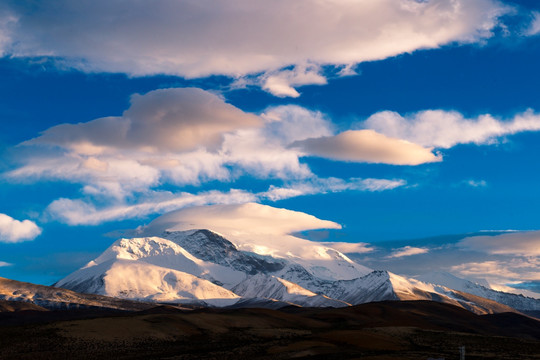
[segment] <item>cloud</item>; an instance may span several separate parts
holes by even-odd
[[[518,284],[523,282],[540,280],[540,257],[536,251],[528,252],[527,248],[534,247],[534,243],[523,247],[516,243],[516,249],[499,251],[493,251],[492,247],[486,246],[482,243],[476,243],[474,247],[463,246],[462,242],[468,239],[483,238],[497,238],[497,236],[468,236],[464,233],[455,235],[441,236],[429,238],[377,242],[373,252],[356,254],[348,253],[356,261],[371,268],[388,270],[398,274],[414,277],[431,273],[435,271],[449,272],[466,279],[483,284],[487,283],[496,290],[519,293],[540,298],[540,294],[512,288],[512,284]],[[502,239],[492,244],[503,244]],[[508,244],[513,244],[514,240],[507,239]],[[368,248],[374,246],[367,244]]]
[[[225,235],[252,234],[250,235],[263,234],[267,236],[278,235],[285,235],[305,230],[324,229],[341,229],[340,225],[334,222],[320,219],[304,213],[255,203],[244,203],[246,204],[201,206],[183,209],[163,215],[153,221],[148,225],[147,230],[154,233],[166,230],[184,230],[206,228],[216,231]]]
[[[80,199],[72,199],[62,198],[54,201],[46,208],[46,214],[51,218],[70,225],[95,225],[110,221],[122,220],[136,218],[140,218],[151,214],[162,213],[186,207],[213,204],[243,203],[256,200],[256,196],[246,191],[232,189],[227,192],[213,191],[209,191],[193,194],[185,192],[179,193],[174,193],[162,191],[146,194],[145,198],[139,199],[136,204],[117,203],[102,208],[98,208],[92,203],[84,201]]]
[[[312,84],[323,85],[327,83],[327,79],[322,75],[320,67],[312,65],[308,67],[304,66],[297,66],[290,70],[282,70],[268,73],[263,76],[261,80],[263,89],[278,97],[299,97],[300,93],[294,88],[303,85]]]
[[[326,193],[342,192],[351,190],[376,192],[394,189],[406,185],[405,180],[372,179],[372,178],[365,179],[357,178],[352,178],[347,180],[336,178],[313,178],[305,181],[296,183],[281,187],[271,185],[268,191],[259,194],[260,197],[268,199],[272,201],[276,201],[299,196]]]
[[[312,173],[308,165],[300,161],[301,152],[288,144],[302,142],[309,138],[331,137],[335,130],[331,120],[323,113],[292,105],[270,107],[260,114],[245,113],[214,94],[194,88],[156,90],[143,95],[133,95],[130,108],[119,117],[104,117],[84,123],[58,125],[46,130],[39,136],[21,144],[21,165],[5,174],[12,180],[26,182],[48,179],[66,181],[81,184],[84,195],[102,199],[112,199],[123,204],[133,196],[142,196],[167,184],[175,186],[198,185],[211,181],[229,182],[246,175],[261,179],[278,179],[297,184],[281,191],[274,188],[267,198],[274,200],[294,195],[352,190],[381,191],[404,185],[403,180],[365,179],[338,180],[332,179],[322,180]],[[402,142],[393,140],[374,145],[370,155],[381,161],[397,161],[386,156],[385,152],[397,150],[386,148]],[[399,150],[415,147],[406,143]]]
[[[12,40],[12,34],[13,26],[18,22],[18,18],[4,5],[0,4],[0,56],[5,56],[10,45]]]
[[[540,299],[540,293],[525,289],[520,288],[520,284],[526,282],[533,282],[540,281],[540,260],[537,258],[516,258],[505,260],[492,260],[480,262],[465,263],[452,267],[450,270],[464,277],[485,279],[489,284],[495,290],[519,294]]]
[[[23,143],[23,147],[35,150],[21,159],[23,165],[7,173],[8,178],[25,181],[31,181],[44,178],[68,181],[83,184],[85,194],[121,199],[164,183],[179,185],[194,184],[211,180],[226,181],[246,173],[261,177],[300,178],[312,175],[306,165],[300,164],[297,153],[284,147],[289,140],[330,133],[330,123],[322,114],[295,107],[285,107],[272,108],[260,116],[239,110],[217,96],[200,89],[189,88],[185,89],[163,89],[132,97],[131,107],[120,117],[106,117],[83,123],[58,125],[43,132],[41,136]]]
[[[33,221],[27,220],[20,221],[13,218],[7,215],[0,213],[0,242],[9,243],[15,243],[35,239],[42,231]]]
[[[349,130],[334,136],[314,138],[294,142],[290,146],[301,149],[306,156],[317,156],[336,160],[360,162],[381,163],[400,165],[416,165],[424,163],[441,161],[443,159],[439,155],[435,155],[431,152],[432,148],[425,148],[416,144],[396,138],[392,138],[376,132],[372,130]]]
[[[153,214],[160,214],[188,207],[215,204],[240,204],[248,202],[263,201],[267,200],[274,201],[300,196],[332,192],[338,192],[351,190],[368,191],[380,191],[389,190],[405,184],[404,180],[366,179],[352,179],[346,180],[334,178],[324,179],[314,178],[305,183],[299,183],[282,187],[271,186],[267,191],[255,193],[246,190],[232,189],[227,192],[212,190],[198,193],[158,191],[150,191],[143,194],[133,203],[128,203],[124,201],[119,201],[97,208],[90,200],[60,198],[52,202],[47,208],[45,212],[48,218],[71,225],[94,225],[112,221],[144,217]]]
[[[360,254],[365,253],[369,253],[375,251],[371,244],[365,243],[356,243],[334,242],[321,242],[322,245],[330,247],[339,251],[346,254],[354,253],[358,253]]]
[[[11,263],[3,262],[5,261],[0,261],[0,267],[4,267],[11,266],[13,265]]]
[[[480,262],[474,262],[457,265],[452,267],[451,270],[464,276],[479,277],[485,277],[490,283],[499,284],[511,283],[518,281],[535,281],[540,280],[540,259],[536,257],[531,258],[517,258],[505,260],[492,260]]]
[[[476,180],[472,179],[465,182],[465,183],[469,186],[477,188],[481,187],[485,187],[487,186],[487,182],[484,180]]]
[[[491,115],[482,115],[473,119],[467,119],[461,114],[455,111],[433,110],[427,110],[403,116],[395,112],[385,111],[374,114],[357,126],[367,129],[371,129],[390,137],[404,139],[426,147],[449,148],[459,144],[473,143],[478,144],[489,144],[495,142],[497,138],[522,132],[540,130],[540,116],[531,110],[517,115],[512,119],[506,121],[498,120]]]
[[[429,248],[423,248],[408,246],[407,246],[400,248],[396,249],[387,257],[392,258],[399,258],[409,256],[417,255],[421,254],[425,254],[429,252]]]
[[[143,95],[132,95],[130,108],[120,117],[107,117],[94,120],[86,123],[57,125],[43,132],[41,136],[27,142],[27,144],[51,144],[75,150],[80,154],[93,155],[106,153],[112,148],[132,149],[151,154],[160,151],[180,152],[194,150],[202,146],[212,148],[219,147],[224,133],[243,128],[248,128],[262,125],[261,119],[255,115],[247,113],[227,103],[218,96],[198,88],[170,88],[155,90]]]
[[[535,11],[533,12],[532,13],[532,20],[528,28],[525,32],[525,35],[529,36],[533,36],[539,34],[540,32],[540,12]]]
[[[528,256],[540,256],[540,231],[530,231],[528,232],[521,232],[509,233],[493,236],[478,236],[465,238],[459,242],[459,246],[471,250],[483,252],[491,254],[502,254]]]
[[[271,75],[275,71],[291,66],[301,74],[304,67],[327,65],[348,66],[362,62],[382,59],[416,50],[436,48],[455,42],[466,43],[476,42],[490,37],[499,20],[510,8],[495,0],[372,0],[357,2],[345,0],[297,1],[232,0],[218,3],[209,0],[157,1],[149,2],[139,1],[127,3],[119,0],[87,0],[81,1],[59,0],[54,2],[13,1],[0,24],[10,22],[9,31],[3,31],[0,52],[15,57],[47,57],[55,59],[60,65],[90,72],[121,72],[136,76],[159,74],[177,75],[190,78],[219,74],[237,77],[249,74],[264,73],[266,89],[282,96],[296,96],[297,92],[290,86],[323,82],[320,77],[315,76],[300,78],[294,75]]]

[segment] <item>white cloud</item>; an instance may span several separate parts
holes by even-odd
[[[272,107],[258,115],[243,112],[217,96],[199,89],[163,89],[132,97],[132,106],[119,117],[106,117],[83,123],[58,125],[44,131],[42,135],[21,144],[20,165],[6,174],[9,179],[24,182],[51,179],[81,184],[83,199],[57,199],[48,206],[47,213],[50,218],[74,225],[83,224],[97,224],[107,221],[139,217],[194,205],[268,200],[275,201],[296,196],[353,190],[364,191],[384,191],[406,185],[402,179],[318,178],[305,163],[300,162],[302,152],[288,145],[316,138],[331,137],[335,130],[331,121],[323,113],[292,105]],[[278,180],[282,185],[271,185],[267,191],[255,193],[241,190],[224,193],[217,191],[203,191],[198,194],[162,191],[164,185],[180,188],[186,185],[198,185],[212,181],[233,181],[243,175],[268,180]],[[414,150],[425,151],[427,156],[436,157],[427,150],[407,142],[375,134],[367,137],[369,141],[366,159],[373,161],[396,163],[403,156],[413,156]]]
[[[0,4],[0,56],[4,56],[8,51],[9,46],[11,45],[12,37],[13,26],[18,22],[18,18],[2,4]]]
[[[144,217],[150,214],[162,213],[186,207],[213,204],[243,203],[256,200],[256,196],[248,192],[233,189],[228,192],[212,191],[203,192],[196,194],[187,193],[153,192],[146,194],[146,197],[138,200],[136,204],[119,203],[110,205],[103,208],[97,208],[92,203],[77,199],[75,200],[63,198],[54,201],[47,207],[46,211],[47,215],[53,219],[72,225],[94,225],[115,220],[120,220]]]
[[[313,178],[304,181],[288,185],[289,186],[278,187],[271,185],[268,191],[259,194],[261,198],[266,198],[272,201],[276,201],[299,196],[327,193],[349,191],[349,190],[368,191],[374,192],[394,189],[405,185],[407,183],[403,180],[373,179],[371,178],[364,179],[358,178],[352,178],[347,180],[336,178]]]
[[[502,237],[492,243],[477,242],[469,243],[468,239],[485,240],[499,237],[471,237],[465,238],[457,235],[453,236],[384,242],[377,242],[373,253],[368,253],[350,256],[362,264],[371,268],[383,268],[398,274],[415,277],[419,275],[429,274],[435,271],[449,272],[471,281],[486,284],[497,290],[519,293],[540,298],[539,294],[511,288],[512,284],[525,282],[540,281],[540,258],[537,251],[528,251],[536,246],[534,242],[525,241],[525,245],[510,238]],[[514,232],[503,235],[517,234]]]
[[[416,165],[424,163],[442,161],[441,156],[432,154],[432,148],[425,148],[419,145],[401,139],[389,137],[371,130],[349,130],[334,136],[314,138],[293,142],[290,147],[296,147],[302,150],[306,156],[317,156],[336,160],[362,162],[394,164],[397,165]]]
[[[394,250],[388,257],[389,258],[399,258],[409,256],[417,255],[421,254],[425,254],[429,252],[429,249],[427,248],[414,247],[410,246],[406,246],[401,248],[395,249]]]
[[[27,144],[50,144],[67,148],[84,155],[95,155],[107,153],[111,149],[130,149],[152,154],[158,152],[184,152],[194,150],[200,147],[215,148],[221,144],[223,134],[242,128],[256,127],[263,124],[259,117],[245,112],[227,103],[218,96],[197,88],[171,88],[155,90],[143,95],[132,95],[130,108],[120,117],[109,117],[97,119],[86,123],[57,125],[43,132],[41,136],[27,142]]]
[[[46,208],[46,215],[51,219],[72,225],[94,225],[110,221],[144,217],[153,214],[160,214],[188,207],[212,204],[239,204],[265,200],[276,201],[293,197],[331,192],[340,192],[349,190],[372,191],[381,191],[393,189],[406,183],[402,180],[368,179],[352,179],[346,180],[334,178],[323,179],[313,178],[313,179],[282,187],[271,186],[267,191],[255,193],[244,190],[233,189],[227,192],[215,191],[204,191],[194,194],[186,192],[175,193],[164,191],[149,191],[141,194],[135,203],[129,203],[121,199],[105,206],[97,207],[91,201],[79,199],[72,199],[62,198],[54,201]]]
[[[163,89],[132,97],[132,106],[119,117],[106,117],[83,123],[58,125],[44,131],[42,135],[21,144],[31,150],[22,160],[21,166],[7,173],[7,177],[20,181],[34,181],[43,178],[79,183],[85,195],[113,200],[123,204],[133,195],[142,196],[166,183],[178,186],[195,185],[214,180],[231,181],[243,175],[264,179],[278,179],[297,182],[294,187],[283,190],[274,189],[268,196],[270,200],[301,194],[342,191],[346,189],[376,191],[391,189],[405,184],[401,180],[361,179],[337,180],[327,179],[322,183],[301,160],[299,150],[288,146],[292,142],[305,141],[309,138],[331,136],[334,132],[334,125],[324,114],[293,105],[273,107],[258,115],[243,112],[214,95],[199,89]],[[376,144],[370,155],[382,161],[396,161],[384,155],[395,142]],[[415,147],[406,143],[400,149]]]
[[[364,122],[358,125],[362,128],[371,129],[390,137],[404,139],[423,146],[442,148],[449,148],[459,144],[473,143],[478,144],[489,144],[501,137],[527,131],[540,131],[540,115],[536,114],[531,110],[517,115],[512,119],[506,121],[498,120],[491,115],[482,115],[473,119],[468,119],[458,112],[438,110],[427,110],[403,116],[395,112],[387,111],[380,112],[371,116]]]
[[[332,123],[322,113],[295,106],[282,106],[269,108],[260,116],[244,112],[224,102],[221,98],[199,89],[188,88],[184,89],[164,89],[133,97],[131,107],[120,117],[106,117],[84,123],[59,125],[44,131],[41,136],[23,143],[26,147],[39,147],[39,151],[33,151],[26,157],[22,159],[23,165],[8,173],[8,177],[23,181],[31,181],[42,178],[62,180],[83,184],[84,193],[89,195],[111,197],[122,199],[136,192],[144,192],[163,183],[171,183],[176,185],[197,184],[210,180],[228,181],[244,174],[248,174],[260,178],[300,179],[313,176],[307,165],[300,163],[298,152],[286,146],[291,142],[313,136],[322,136],[333,134]]]
[[[206,0],[169,0],[128,2],[117,0],[59,0],[54,2],[33,2],[31,11],[25,9],[26,2],[12,2],[11,16],[16,23],[9,28],[13,31],[3,33],[3,46],[0,51],[16,57],[35,57],[43,56],[55,58],[61,65],[89,71],[122,72],[132,75],[172,74],[187,77],[200,77],[215,74],[222,74],[236,77],[256,73],[269,73],[290,66],[300,69],[312,65],[327,65],[348,66],[365,61],[377,60],[421,49],[436,48],[454,42],[475,42],[490,37],[499,17],[508,12],[510,8],[495,0],[378,0],[352,1],[348,0],[296,1],[233,0],[218,2]],[[301,79],[287,75],[281,84],[269,75],[270,84],[266,83],[268,89],[282,96],[298,94],[291,86],[311,83],[321,83],[321,78],[316,76]]]
[[[478,236],[465,238],[459,242],[459,246],[470,250],[479,251],[491,254],[502,254],[528,256],[540,256],[540,231],[530,231],[528,232],[519,232],[509,233],[493,236]]]
[[[484,180],[475,180],[471,179],[471,180],[466,181],[466,184],[472,187],[478,188],[481,187],[485,187],[487,186],[487,182]]]
[[[493,260],[460,264],[452,267],[451,270],[465,276],[476,277],[484,277],[491,284],[506,284],[518,281],[531,281],[540,280],[540,260],[537,258],[516,258],[508,260]]]
[[[525,35],[532,36],[536,35],[540,33],[540,12],[536,11],[532,12],[532,20],[528,28],[525,32]]]
[[[369,253],[375,250],[371,244],[365,243],[356,243],[334,242],[321,242],[322,245],[330,247],[339,251],[346,254],[357,253],[361,254],[364,253]]]
[[[0,267],[4,267],[11,266],[13,265],[11,263],[3,262],[5,261],[0,261]]]
[[[237,234],[252,235],[263,234],[268,237],[273,235],[280,236],[306,230],[323,229],[341,229],[340,225],[334,222],[320,219],[305,213],[254,203],[247,203],[235,205],[223,205],[199,206],[179,210],[161,216],[148,225],[147,230],[154,233],[166,230],[212,229],[225,235],[239,236]]]
[[[327,83],[327,79],[322,75],[320,67],[312,65],[308,67],[304,66],[297,66],[290,70],[281,70],[265,74],[262,78],[263,89],[278,97],[299,97],[300,95],[295,87],[303,85],[312,84],[323,85]]]
[[[9,243],[15,243],[35,239],[39,234],[40,236],[42,230],[32,221],[28,220],[19,221],[5,214],[0,214],[0,242]]]

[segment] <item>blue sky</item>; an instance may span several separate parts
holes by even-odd
[[[341,224],[343,229],[310,233],[315,239],[362,244],[353,255],[371,267],[385,267],[410,275],[437,267],[436,259],[446,258],[442,269],[474,280],[499,272],[489,280],[499,286],[539,288],[540,241],[537,205],[540,199],[538,157],[540,153],[540,6],[533,1],[458,0],[334,2],[273,2],[233,0],[220,3],[164,0],[150,3],[111,1],[5,1],[0,1],[0,215],[0,276],[49,284],[75,270],[104,250],[114,239],[168,211],[186,207],[252,201],[306,213]],[[494,242],[475,235],[482,230],[514,230],[518,232],[491,232]],[[432,238],[451,234],[465,234],[452,237]]]

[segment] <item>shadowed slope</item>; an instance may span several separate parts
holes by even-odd
[[[13,327],[0,324],[0,351],[3,359],[94,359],[113,358],[134,359],[157,358],[180,359],[264,359],[272,360],[296,358],[325,359],[399,359],[458,358],[458,346],[466,346],[472,359],[537,359],[540,342],[540,322],[517,314],[478,315],[451,305],[427,301],[388,301],[338,309],[304,308],[289,307],[280,311],[265,309],[201,309],[187,312],[167,305],[140,312],[105,315],[88,319],[75,319],[47,324]]]

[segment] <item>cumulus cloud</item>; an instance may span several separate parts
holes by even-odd
[[[540,256],[540,231],[531,231],[527,232],[519,232],[509,233],[493,236],[478,236],[465,238],[459,242],[459,245],[464,248],[471,250],[485,252],[491,254],[502,254],[528,256]]]
[[[291,142],[308,138],[328,135],[333,133],[333,126],[331,121],[323,114],[317,111],[313,111],[294,105],[286,105],[268,108],[260,117],[265,121],[262,128],[241,130],[224,135],[224,143],[220,153],[224,162],[236,165],[240,168],[257,177],[292,178],[296,179],[309,177],[313,175],[307,165],[300,163],[298,151],[286,147]]]
[[[190,78],[218,74],[222,74],[236,77],[256,73],[267,73],[263,84],[270,91],[282,96],[298,96],[292,86],[310,83],[321,83],[322,79],[313,73],[304,78],[289,74],[272,75],[274,71],[290,66],[300,69],[310,65],[350,65],[362,62],[382,59],[420,49],[430,49],[457,42],[470,43],[490,37],[501,16],[508,12],[509,8],[494,0],[370,0],[358,2],[345,0],[297,1],[232,0],[218,3],[207,0],[170,0],[126,2],[118,0],[87,0],[81,1],[60,0],[53,2],[32,2],[30,12],[27,1],[12,1],[9,16],[12,31],[2,33],[3,38],[1,52],[17,57],[51,57],[63,65],[87,71],[121,72],[133,75],[171,74]]]
[[[442,160],[441,156],[432,154],[432,148],[426,148],[410,142],[396,138],[389,137],[371,130],[349,130],[334,136],[314,138],[294,142],[290,145],[300,149],[308,156],[317,156],[336,160],[362,162],[394,164],[397,165],[416,165],[424,163],[435,162]]]
[[[39,234],[40,236],[42,230],[32,221],[28,220],[19,221],[5,214],[0,214],[0,242],[9,243],[15,243],[35,239]]]
[[[194,150],[201,146],[213,148],[220,145],[223,134],[240,128],[260,126],[262,122],[259,117],[245,112],[227,103],[218,96],[198,88],[170,88],[155,90],[143,95],[132,95],[130,108],[120,117],[109,117],[97,119],[86,123],[57,125],[43,132],[41,136],[26,143],[31,144],[52,144],[76,150],[79,154],[92,155],[107,153],[110,148],[134,149],[151,154],[160,151],[170,151],[174,152]]]
[[[41,178],[57,179],[83,184],[85,194],[109,196],[121,199],[133,193],[145,191],[164,182],[169,182],[177,185],[198,184],[202,181],[213,180],[227,181],[244,173],[250,173],[262,177],[272,176],[281,178],[288,177],[299,178],[312,175],[307,166],[300,164],[297,154],[284,148],[289,139],[303,138],[300,128],[312,124],[306,134],[315,136],[329,133],[330,123],[321,114],[294,107],[273,108],[261,116],[243,112],[217,96],[199,89],[188,88],[184,89],[163,89],[132,97],[132,106],[120,117],[106,117],[84,123],[59,125],[44,131],[42,135],[22,144],[27,147],[42,147],[21,160],[23,165],[7,174],[10,178],[28,181]],[[233,164],[235,173],[230,172]]]
[[[427,248],[414,247],[410,246],[406,246],[401,248],[396,249],[387,257],[392,258],[398,258],[415,255],[421,254],[425,254],[429,252],[429,249]]]
[[[101,118],[84,123],[58,125],[44,131],[40,136],[25,142],[19,147],[33,150],[21,159],[22,165],[6,174],[10,178],[19,181],[33,181],[43,178],[80,183],[84,194],[92,197],[109,198],[122,202],[135,194],[144,194],[165,184],[178,186],[195,185],[210,181],[231,181],[246,174],[261,179],[274,179],[294,181],[296,185],[283,189],[271,188],[266,197],[271,200],[305,194],[353,190],[381,191],[404,185],[403,180],[365,179],[351,179],[347,181],[336,179],[319,180],[306,164],[301,162],[301,152],[288,144],[302,142],[309,138],[331,137],[335,130],[331,120],[323,113],[292,105],[272,107],[259,114],[245,113],[217,96],[200,89],[187,88],[183,89],[163,89],[132,97],[132,105],[121,116]],[[399,140],[373,145],[370,156],[379,161],[398,161],[385,155],[395,143],[401,144]],[[416,146],[404,142],[405,150]]]
[[[365,122],[361,123],[359,127],[373,130],[390,137],[404,139],[423,146],[441,148],[449,148],[459,144],[473,143],[478,144],[489,144],[501,137],[527,131],[540,131],[540,116],[531,110],[517,115],[511,120],[498,120],[490,114],[482,115],[473,119],[468,119],[458,112],[439,110],[427,110],[403,116],[395,112],[385,111],[377,113],[369,117]]]

